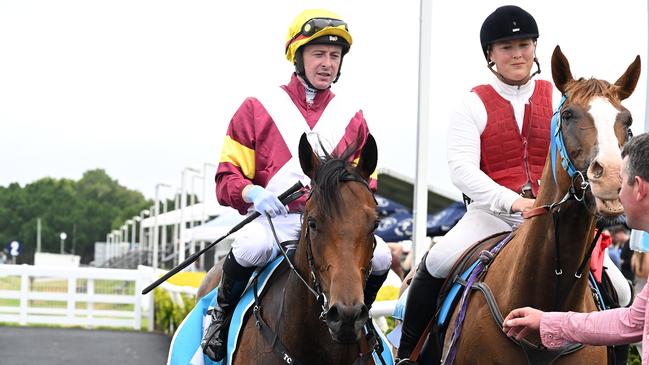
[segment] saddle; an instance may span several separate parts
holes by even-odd
[[[432,331],[441,337],[437,340],[441,344],[443,340],[444,333],[448,325],[450,317],[460,298],[460,294],[463,287],[458,281],[458,279],[466,280],[466,277],[471,270],[478,262],[481,252],[485,251],[489,251],[497,245],[509,232],[505,231],[494,234],[475,243],[466,250],[454,264],[447,278],[440,291],[437,304],[438,311],[435,316],[436,320]]]

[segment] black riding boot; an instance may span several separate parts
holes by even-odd
[[[397,359],[408,359],[420,338],[424,330],[434,315],[440,290],[445,280],[444,278],[437,278],[430,275],[427,270],[425,263],[426,257],[424,257],[419,265],[410,285],[402,326],[402,334],[397,354]]]
[[[215,361],[220,361],[225,357],[227,348],[227,336],[231,314],[239,300],[255,268],[253,267],[247,268],[240,265],[235,259],[231,251],[225,259],[223,266],[223,272],[217,296],[217,304],[211,312],[212,321],[204,332],[203,338],[201,344],[204,353],[211,359]]]
[[[388,276],[389,270],[383,274],[379,275],[369,275],[364,290],[364,303],[369,310],[376,298],[378,292],[384,282]]]

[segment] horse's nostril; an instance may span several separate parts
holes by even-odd
[[[338,322],[340,319],[339,313],[337,307],[338,306],[333,306],[329,308],[326,314],[326,321],[330,323],[333,322]]]
[[[592,175],[591,179],[592,178],[593,178],[597,179],[602,177],[604,173],[604,167],[597,161],[593,161],[590,167],[590,171]]]

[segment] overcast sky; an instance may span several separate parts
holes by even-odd
[[[122,184],[152,199],[156,182],[169,183],[178,189],[183,167],[203,168],[205,163],[217,163],[227,124],[239,104],[258,90],[287,82],[293,69],[283,54],[288,23],[304,8],[325,7],[340,14],[348,23],[355,42],[343,65],[341,79],[333,88],[335,93],[357,99],[379,144],[379,166],[414,178],[417,116],[419,1],[166,1],[154,0],[74,1],[0,0],[0,185],[17,182],[23,185],[45,176],[79,179],[84,171],[101,167]],[[458,195],[450,182],[446,168],[445,139],[448,116],[464,92],[491,78],[482,56],[478,36],[481,23],[497,6],[513,3],[531,12],[541,28],[537,54],[541,62],[541,78],[550,80],[550,54],[558,43],[570,61],[574,76],[594,76],[614,82],[638,54],[642,59],[642,76],[635,94],[625,103],[634,115],[636,134],[644,129],[647,40],[647,3],[640,1],[480,1],[433,1],[433,37],[429,175],[429,183]],[[213,167],[208,166],[209,191],[213,190]],[[171,190],[163,189],[162,195],[171,195]]]

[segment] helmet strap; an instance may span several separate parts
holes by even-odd
[[[341,71],[344,58],[344,54],[342,54],[340,60],[339,66],[338,68],[338,72],[336,77],[333,81],[332,84],[337,82],[338,81],[341,74]]]
[[[304,65],[303,54],[303,50],[301,46],[296,52],[295,57],[295,72],[306,84],[306,86],[312,89],[316,89],[317,90],[311,83],[306,76]]]

